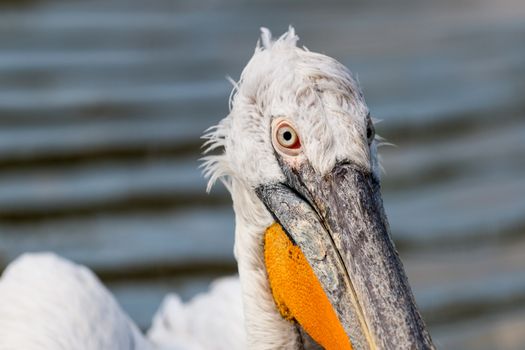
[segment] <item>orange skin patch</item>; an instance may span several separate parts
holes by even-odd
[[[298,322],[303,328],[316,342],[327,350],[344,349],[352,349],[351,343],[321,285],[299,247],[293,244],[279,224],[275,223],[266,229],[265,238],[265,263],[274,300],[282,316],[286,319]]]

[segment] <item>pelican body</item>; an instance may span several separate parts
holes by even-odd
[[[269,31],[263,28],[260,42],[231,94],[229,114],[205,135],[204,175],[209,178],[208,191],[217,179],[223,182],[231,194],[235,216],[235,256],[238,263],[239,283],[233,285],[239,294],[222,292],[209,299],[215,307],[201,307],[207,303],[201,298],[198,315],[192,315],[179,306],[171,308],[164,306],[156,317],[148,340],[140,338],[126,316],[108,322],[123,322],[132,337],[123,339],[114,349],[130,349],[129,340],[138,348],[163,347],[195,349],[329,349],[434,349],[430,336],[418,310],[400,259],[391,238],[380,191],[380,168],[376,151],[380,141],[375,135],[373,122],[359,86],[347,68],[332,58],[296,46],[298,38],[292,27],[282,36],[274,41]],[[33,309],[43,313],[50,307],[64,319],[76,317],[56,304]],[[3,285],[16,285],[14,272],[0,281],[0,311]],[[11,313],[8,319],[0,314],[0,325],[16,324],[17,313]],[[32,324],[30,319],[22,319],[15,331],[22,332]],[[235,329],[235,336],[225,341],[225,324]],[[205,317],[223,318],[223,322],[197,322]],[[4,339],[0,336],[0,349],[8,348]],[[112,311],[119,307],[103,298]],[[85,291],[79,278],[76,292]],[[77,340],[80,344],[90,334],[82,334]],[[196,337],[186,343],[176,342],[182,337],[187,340]],[[64,333],[74,332],[64,324]]]

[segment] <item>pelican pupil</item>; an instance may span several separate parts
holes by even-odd
[[[285,131],[283,134],[283,136],[284,140],[289,141],[292,139],[292,135],[290,131]]]

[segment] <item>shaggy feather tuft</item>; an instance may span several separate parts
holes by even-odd
[[[267,28],[261,28],[261,35],[253,56],[243,71],[238,83],[229,78],[233,86],[229,100],[230,114],[217,125],[207,130],[204,136],[203,172],[208,181],[208,192],[217,180],[221,180],[230,191],[233,178],[251,188],[271,179],[278,180],[281,174],[274,157],[269,135],[269,126],[273,116],[287,116],[301,129],[305,155],[319,172],[326,173],[339,160],[348,159],[371,169],[379,176],[379,165],[374,151],[377,145],[367,148],[364,118],[369,112],[357,82],[343,65],[330,57],[297,47],[298,36],[292,26],[275,41]]]

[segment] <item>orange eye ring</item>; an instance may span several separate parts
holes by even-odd
[[[275,148],[282,153],[292,156],[299,154],[302,146],[298,134],[292,125],[287,121],[281,118],[275,120],[272,124],[272,129],[274,148]]]

